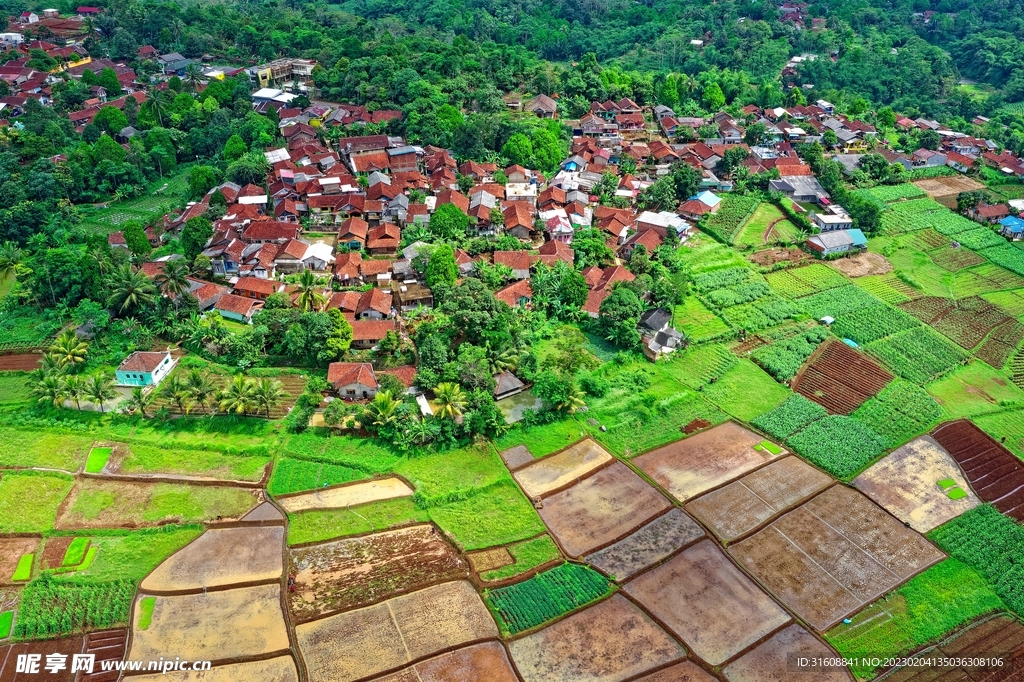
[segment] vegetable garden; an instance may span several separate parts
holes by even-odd
[[[732,244],[746,220],[753,214],[759,203],[758,199],[751,197],[730,194],[724,198],[718,211],[705,217],[700,228],[723,243]]]
[[[932,329],[923,327],[903,331],[867,345],[866,350],[881,360],[898,375],[915,383],[923,384],[949,371],[969,358],[969,354]]]
[[[503,633],[513,635],[535,627],[578,608],[599,598],[610,591],[611,585],[607,579],[589,567],[571,563],[566,563],[517,584],[484,592],[485,600],[497,619]]]
[[[751,423],[759,429],[780,440],[784,440],[789,436],[813,422],[826,416],[827,412],[823,407],[798,394],[794,394],[776,408],[754,419]]]
[[[831,415],[814,422],[787,439],[786,443],[798,453],[834,476],[841,479],[849,479],[869,464],[884,451],[886,444],[871,428],[852,418],[841,415]]]
[[[58,582],[46,574],[28,584],[21,596],[14,632],[15,638],[43,638],[64,635],[90,628],[103,628],[126,624],[135,591],[135,583],[129,580],[121,580],[105,583],[79,583],[66,581]]]
[[[925,390],[916,385],[901,379],[895,379],[875,397],[868,400],[855,411],[851,416],[870,428],[891,447],[904,443],[919,434],[927,432],[937,421],[941,414],[941,407]]]

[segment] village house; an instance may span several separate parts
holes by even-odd
[[[845,253],[854,250],[861,250],[866,248],[867,240],[860,229],[848,229],[821,233],[810,237],[806,242],[809,249],[822,258]]]
[[[246,324],[250,323],[254,315],[262,309],[264,301],[231,293],[221,295],[213,307],[222,317]]]
[[[685,346],[685,340],[683,335],[671,326],[672,320],[672,315],[670,311],[664,308],[651,308],[641,314],[637,326],[637,331],[641,334],[643,354],[653,362]]]
[[[120,386],[156,386],[167,376],[176,363],[169,352],[157,352],[135,351],[122,361],[115,371],[116,383]]]
[[[370,400],[377,394],[378,384],[372,365],[368,363],[334,362],[329,365],[327,379],[334,389],[339,398],[347,400]]]

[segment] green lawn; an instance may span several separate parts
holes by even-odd
[[[1024,405],[1024,391],[1012,384],[1007,375],[976,360],[965,366],[958,368],[948,375],[926,386],[927,391],[940,403],[944,420],[975,416],[1004,410],[1006,406],[1017,404]]]
[[[885,658],[908,653],[940,639],[948,632],[984,614],[1004,608],[1002,602],[974,570],[957,560],[950,558],[928,569],[879,601],[856,614],[849,625],[839,624],[824,635],[843,657],[874,657]],[[872,678],[873,669],[869,667],[855,667],[854,672],[860,679]]]
[[[74,481],[70,476],[55,474],[36,474],[36,472],[5,472],[0,478],[0,533],[25,533],[42,532],[52,529],[56,518],[58,507],[71,489]]]
[[[0,407],[7,408],[21,405],[36,400],[27,384],[28,374],[24,372],[0,372]]]
[[[94,438],[88,435],[62,433],[58,431],[46,431],[20,428],[13,426],[3,425],[3,436],[0,440],[0,465],[8,467],[38,467],[59,469],[71,472],[79,470],[84,463]]]
[[[502,481],[512,481],[509,472],[491,445],[472,446],[436,454],[423,454],[403,460],[393,471],[410,482],[416,492],[417,503],[425,507],[440,506],[449,502],[473,496],[478,492]]]
[[[675,306],[673,323],[676,328],[685,333],[691,342],[698,343],[719,337],[730,333],[731,329],[724,321],[710,310],[695,296],[687,296],[681,305]]]
[[[582,425],[571,416],[563,420],[544,425],[527,428],[514,428],[505,435],[496,440],[494,444],[499,452],[523,444],[537,458],[558,451],[579,440],[586,433]]]
[[[95,447],[90,450],[85,467],[85,473],[100,473],[106,465],[113,451],[113,447]]]
[[[748,359],[743,358],[721,377],[717,382],[705,386],[703,396],[727,413],[743,421],[747,422],[781,404],[791,393],[790,389],[778,383],[760,368]]]
[[[92,548],[96,549],[95,560],[84,570],[59,575],[58,579],[71,580],[78,582],[105,582],[125,578],[139,581],[168,557],[202,534],[202,526],[173,526],[127,531],[105,531],[103,535],[87,536]]]
[[[486,581],[497,581],[519,575],[560,557],[560,551],[550,536],[545,535],[508,546],[508,550],[516,563],[483,573],[480,576]]]
[[[481,549],[499,544],[506,544],[536,535],[547,530],[536,511],[515,483],[509,479],[463,501],[429,509],[430,518],[455,539],[464,550]]]

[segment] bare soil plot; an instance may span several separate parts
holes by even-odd
[[[811,256],[801,249],[793,247],[794,248],[773,248],[755,252],[751,254],[747,255],[747,259],[753,263],[760,266],[769,267],[781,262],[796,264],[806,260],[810,260]]]
[[[641,678],[637,678],[635,682],[717,682],[717,679],[706,672],[691,661],[684,661]]]
[[[925,533],[981,503],[967,483],[967,479],[951,456],[931,436],[922,436],[899,448],[868,469],[853,481],[853,485],[900,520],[909,523],[917,532]]]
[[[869,357],[834,338],[824,344],[811,357],[808,365],[798,374],[793,383],[793,390],[825,407],[830,413],[848,415],[869,398],[878,393],[893,379],[893,375]]]
[[[729,551],[749,572],[807,622],[820,632],[945,556],[921,536],[884,512],[856,490],[836,485],[776,520],[754,535],[731,546]]]
[[[298,675],[294,660],[289,656],[281,656],[265,660],[230,664],[214,667],[207,671],[198,672],[190,671],[169,672],[165,674],[154,674],[131,677],[132,682],[237,682],[241,680],[258,680],[262,682],[298,682]]]
[[[290,645],[280,602],[280,585],[274,584],[181,596],[156,596],[150,624],[146,630],[134,629],[129,659],[155,660],[173,651],[174,655],[193,660],[221,660],[244,656],[251,656],[286,650]]]
[[[530,451],[523,445],[519,445],[501,452],[500,456],[510,470],[513,470],[535,461],[535,459]]]
[[[673,509],[650,522],[620,541],[586,557],[586,561],[602,572],[620,582],[627,579],[641,570],[667,557],[677,550],[703,537],[704,533],[700,526],[680,509]]]
[[[110,672],[102,672],[102,661],[123,661],[126,652],[128,633],[127,628],[120,629],[99,631],[86,634],[82,653],[95,655],[94,673],[79,675],[77,682],[114,682],[116,675],[112,676]]]
[[[995,508],[1018,521],[1024,521],[1024,464],[1008,450],[967,419],[942,424],[931,433],[939,444],[947,450],[963,471],[977,495],[984,501],[992,503]]]
[[[284,543],[284,526],[270,526],[264,527],[224,528],[208,530],[191,543],[172,555],[142,581],[141,590],[156,592],[231,585],[280,578],[283,568],[282,550]]]
[[[912,183],[933,198],[959,194],[961,192],[972,191],[984,188],[984,185],[972,179],[962,176],[950,176],[924,179],[913,181]]]
[[[38,641],[0,646],[0,680],[7,682],[29,682],[34,679],[42,679],[48,682],[74,682],[75,674],[70,674],[70,664],[65,670],[52,674],[45,671],[44,667],[47,654],[64,654],[69,662],[73,654],[82,653],[83,637],[80,635],[52,640]],[[18,655],[41,654],[40,669],[39,674],[32,674],[16,673]]]
[[[453,651],[417,664],[398,673],[382,678],[378,678],[377,682],[518,682],[518,678],[512,668],[505,650],[501,644],[494,642],[488,642]]]
[[[414,491],[402,480],[392,477],[336,487],[285,497],[277,498],[278,503],[288,514],[312,509],[330,509],[343,508],[376,501],[412,496]]]
[[[515,561],[507,547],[498,547],[467,554],[468,559],[474,572],[480,573],[493,570],[507,566],[512,565]]]
[[[467,565],[457,552],[433,526],[426,524],[304,547],[290,549],[289,573],[295,577],[295,590],[288,594],[289,611],[296,622],[303,622],[332,613],[381,600],[398,592],[408,592],[431,584],[468,577]]]
[[[788,622],[789,615],[733,564],[711,540],[704,540],[685,550],[671,560],[627,583],[624,589],[678,636],[699,657],[713,666],[721,665],[741,651]]]
[[[0,584],[9,584],[13,576],[22,555],[35,552],[39,542],[39,538],[0,538]]]
[[[1024,669],[1024,625],[1015,619],[1005,616],[1000,616],[966,628],[956,636],[923,655],[929,657],[958,657],[1003,658],[1003,666],[965,669],[930,666],[909,666],[883,676],[884,682],[931,682],[940,679],[944,682],[974,682],[1019,679]]]
[[[42,556],[42,567],[47,569],[61,566],[65,555],[74,538],[70,536],[64,537],[51,537],[46,539],[43,549]]]
[[[488,611],[470,583],[462,580],[435,586],[367,607],[296,626],[296,636],[306,664],[310,681],[346,682],[396,669],[412,661],[440,651],[478,640],[497,638],[498,630]]]
[[[615,595],[608,599],[574,614],[544,629],[509,643],[509,649],[519,671],[526,682],[547,682],[553,680],[564,682],[596,682],[621,680],[685,657],[685,650],[652,619],[623,596]]]
[[[571,487],[546,499],[538,513],[568,556],[578,557],[617,540],[671,506],[670,502],[651,486],[621,462],[616,462]]]
[[[0,371],[30,371],[35,370],[42,358],[42,354],[30,353],[20,354],[0,355]]]
[[[845,682],[853,679],[849,672],[842,671],[818,672],[799,672],[788,669],[788,656],[796,654],[813,658],[829,658],[837,656],[834,651],[798,624],[793,624],[780,631],[758,646],[724,668],[722,672],[729,682],[774,682],[778,680],[784,680],[797,682],[803,680],[819,682]]]
[[[881,275],[891,272],[893,268],[890,262],[881,254],[870,252],[864,252],[855,256],[831,261],[827,263],[848,277],[854,278],[871,275]]]
[[[681,502],[734,479],[771,460],[774,456],[766,450],[759,451],[754,449],[764,438],[732,422],[727,422],[713,428],[655,450],[634,459],[634,464]]]
[[[585,476],[596,468],[611,460],[613,456],[594,441],[588,438],[581,441],[556,454],[544,458],[513,473],[513,477],[518,481],[529,498],[540,497]]]
[[[833,479],[796,457],[788,456],[774,462],[739,479],[686,504],[685,509],[702,521],[724,542],[729,542],[755,529],[770,518],[819,492],[833,483]]]
[[[243,521],[252,522],[266,522],[279,521],[283,522],[285,518],[281,511],[275,507],[271,502],[264,502],[241,518]]]

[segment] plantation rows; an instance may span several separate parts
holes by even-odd
[[[857,309],[838,317],[832,327],[833,333],[842,338],[848,338],[862,345],[873,342],[885,337],[920,325],[919,321],[899,309],[882,304]]]
[[[825,265],[819,264],[814,264],[804,267],[771,273],[765,277],[772,287],[781,294],[790,298],[795,298],[837,287],[848,285],[849,281],[840,273]]]
[[[888,203],[894,202],[906,199],[913,199],[926,196],[925,192],[913,184],[905,183],[905,184],[886,186],[879,186],[866,190],[869,194],[882,201]]]
[[[881,360],[898,375],[914,383],[923,384],[949,371],[969,358],[969,354],[930,328],[922,327],[903,331],[867,345],[867,350]]]
[[[941,407],[923,388],[901,379],[895,379],[876,396],[867,401],[850,416],[866,425],[886,442],[887,447],[895,447],[921,433],[928,431],[941,416]]]
[[[680,379],[689,386],[695,389],[721,377],[738,362],[737,356],[728,351],[723,345],[712,344],[693,347],[687,351],[685,357],[686,371],[682,373]]]
[[[135,592],[135,585],[129,579],[106,583],[85,584],[55,581],[46,573],[26,587],[21,596],[14,633],[17,638],[43,638],[64,635],[90,628],[104,628],[126,624]]]
[[[730,195],[724,198],[718,211],[705,217],[700,228],[722,242],[732,244],[739,233],[742,226],[755,211],[759,203],[758,199],[739,195]]]
[[[863,277],[858,279],[857,286],[887,304],[896,305],[918,296],[916,290],[901,280],[896,275],[891,274],[880,276]]]
[[[1005,242],[997,246],[993,246],[982,250],[980,254],[993,263],[1019,275],[1024,276],[1024,250]]]
[[[784,441],[791,435],[813,422],[826,416],[827,412],[823,407],[798,394],[794,394],[785,400],[781,405],[754,419],[751,423],[756,427],[776,438]]]
[[[891,205],[890,209],[882,214],[881,220],[882,232],[886,234],[900,234],[935,227],[935,215],[942,212],[949,213],[949,210],[937,202],[929,198],[921,198],[895,203]]]
[[[510,586],[487,591],[484,595],[485,599],[497,618],[503,632],[512,635],[535,627],[597,599],[609,591],[610,583],[600,574],[588,567],[570,563],[565,563],[555,568],[539,574],[528,580]]]
[[[751,356],[752,360],[780,383],[786,383],[796,375],[800,368],[807,359],[827,336],[826,330],[821,327],[815,327],[802,334],[783,339],[757,349]]]
[[[859,309],[877,305],[879,301],[860,288],[852,285],[848,285],[797,299],[796,304],[808,314],[817,320],[825,316],[838,317],[842,315]]]
[[[837,478],[846,479],[851,478],[884,451],[886,447],[885,441],[868,426],[853,418],[842,415],[830,415],[811,423],[803,429],[790,437],[786,442],[792,449]]]
[[[753,332],[778,324],[799,314],[799,310],[788,301],[776,295],[754,271],[745,267],[732,267],[694,275],[693,286],[707,307],[718,311],[722,318],[734,329]]]
[[[288,458],[281,458],[275,463],[268,487],[269,492],[274,495],[317,489],[326,486],[364,479],[367,473],[348,466]]]

